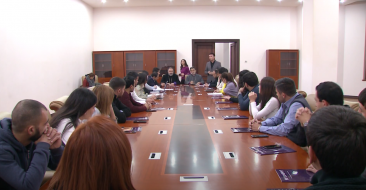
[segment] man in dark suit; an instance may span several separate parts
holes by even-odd
[[[169,86],[179,85],[180,83],[178,75],[174,73],[174,69],[171,67],[169,67],[168,70],[168,74],[164,75],[162,78],[161,82],[161,86],[164,87],[166,83]]]
[[[215,55],[214,53],[210,53],[209,55],[209,59],[210,61],[206,63],[205,74],[206,74],[208,75],[207,79],[207,83],[209,83],[215,80],[214,76],[213,76],[215,72],[215,70],[220,68],[221,67],[221,63],[215,60]]]

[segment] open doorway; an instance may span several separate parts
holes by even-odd
[[[197,73],[201,75],[206,82],[208,76],[204,72],[206,64],[209,60],[208,57],[209,53],[215,53],[217,57],[215,57],[217,61],[221,62],[221,66],[227,68],[235,77],[239,73],[240,51],[240,39],[192,39],[192,66],[197,69]]]

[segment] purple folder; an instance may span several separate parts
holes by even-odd
[[[237,133],[247,133],[254,132],[249,128],[231,128],[232,132]]]
[[[129,117],[125,120],[129,121],[142,120],[148,120],[148,117]]]
[[[289,153],[296,152],[296,151],[290,148],[283,145],[281,145],[281,148],[273,149],[267,149],[263,147],[250,147],[254,152],[259,154],[262,155],[269,155],[276,154]]]
[[[225,104],[234,103],[231,101],[219,101],[215,102],[215,104]]]
[[[213,96],[212,99],[225,99],[221,96]]]
[[[293,170],[291,169],[276,169],[276,172],[279,177],[281,180],[281,182],[310,182],[312,177],[315,174],[304,169]]]
[[[228,110],[238,110],[238,108],[234,107],[224,107],[222,108],[215,108],[219,111]]]
[[[141,131],[141,127],[126,127],[128,128],[123,128],[123,131],[128,134],[136,133],[137,132]]]
[[[234,119],[248,119],[248,117],[247,116],[239,115],[225,115],[227,116],[223,116],[221,117],[225,120]]]

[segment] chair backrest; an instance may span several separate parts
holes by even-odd
[[[344,102],[345,105],[349,105],[351,108],[352,109],[356,111],[358,111],[359,107],[359,103],[356,101],[357,102],[345,101]]]
[[[316,107],[316,103],[314,97],[315,99],[315,94],[310,94],[308,95],[307,95],[305,99],[307,100],[308,104],[309,104],[312,111],[315,111]]]
[[[84,82],[85,76],[84,74],[81,78],[81,82],[82,86],[86,87],[90,87],[88,86],[90,85],[84,86]],[[95,74],[95,83],[99,83],[98,78],[97,74],[96,76]],[[87,84],[87,81],[86,82]]]
[[[54,101],[51,102],[49,106],[50,109],[56,112],[57,111],[63,106],[66,101],[68,97],[69,96],[63,96],[59,98]]]
[[[1,120],[5,118],[11,118],[11,113],[9,112],[0,112],[0,120]]]
[[[305,98],[307,97],[307,93],[304,91],[296,91],[300,94]]]

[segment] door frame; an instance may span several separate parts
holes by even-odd
[[[198,56],[197,58],[196,51],[197,43],[233,43],[234,45],[234,49],[235,53],[234,62],[237,64],[231,64],[230,67],[230,73],[231,73],[235,76],[239,73],[240,65],[240,39],[192,39],[192,65],[194,65],[198,64],[197,62]]]

